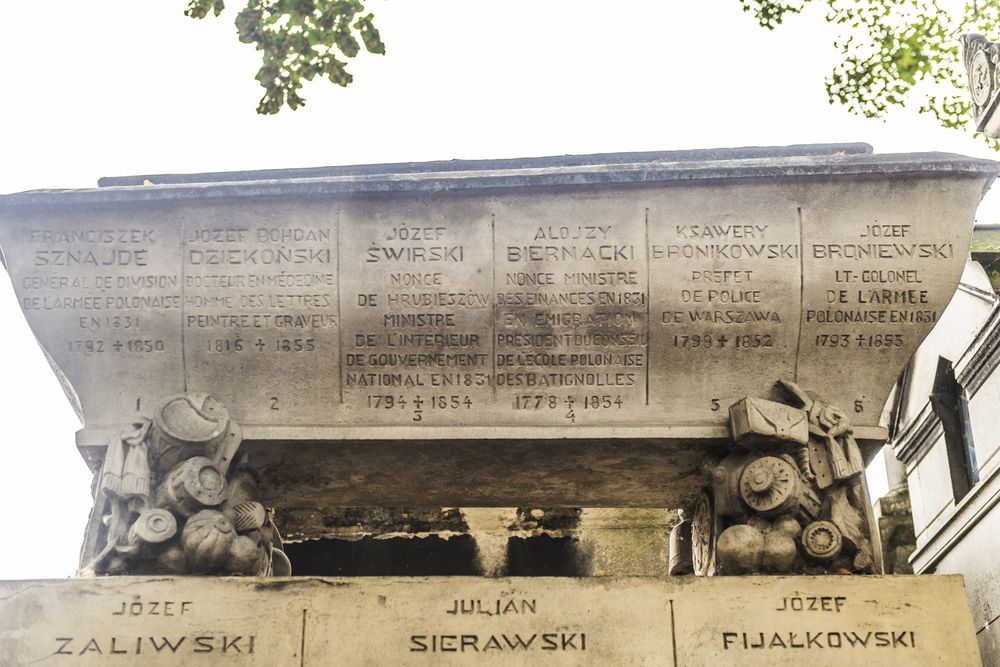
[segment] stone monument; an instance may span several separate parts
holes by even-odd
[[[112,655],[177,665],[201,652],[253,664],[405,664],[441,661],[510,662],[510,652],[575,664],[779,664],[806,659],[816,664],[979,664],[960,578],[830,577],[881,574],[881,552],[863,472],[888,436],[877,420],[897,375],[952,297],[964,265],[976,206],[998,171],[998,163],[945,154],[876,155],[864,144],[845,144],[392,165],[103,179],[97,189],[31,192],[0,197],[0,248],[24,313],[84,424],[76,444],[95,473],[95,503],[82,548],[79,579],[36,585],[0,583],[0,656],[16,663],[63,655],[94,665]],[[296,579],[272,511],[284,506],[399,507],[667,507],[684,513],[671,536],[669,579]],[[238,576],[196,581],[186,575]]]

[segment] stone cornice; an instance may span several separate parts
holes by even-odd
[[[941,174],[956,178],[984,178],[986,188],[1000,171],[999,162],[944,153],[789,155],[721,159],[710,153],[693,159],[652,159],[630,162],[613,161],[613,155],[579,156],[580,161],[545,163],[537,159],[508,160],[499,169],[488,162],[459,162],[445,170],[437,163],[374,166],[370,169],[335,171],[317,176],[295,173],[288,176],[265,172],[265,180],[200,180],[159,184],[151,177],[146,185],[127,185],[75,190],[40,190],[0,196],[0,210],[27,207],[72,206],[136,202],[144,203],[268,197],[325,197],[382,196],[403,193],[433,193],[591,187],[619,185],[646,186],[671,183],[708,182],[730,179],[908,176],[917,179]]]

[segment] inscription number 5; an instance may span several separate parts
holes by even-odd
[[[864,408],[862,400],[855,400],[854,405],[854,411],[857,413],[862,413],[864,410]]]
[[[711,409],[712,411],[716,411],[720,410],[721,406],[720,399],[718,398],[712,398],[711,401]]]

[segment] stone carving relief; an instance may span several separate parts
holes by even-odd
[[[138,421],[109,443],[103,465],[95,480],[95,504],[81,553],[81,575],[124,574],[166,574],[284,576],[292,573],[270,511],[260,504],[257,478],[238,451],[242,432],[221,403],[207,394],[175,395],[158,407],[153,418]]]
[[[972,109],[977,131],[996,137],[1000,129],[998,119],[994,119],[997,101],[1000,96],[1000,45],[991,41],[979,34],[967,34],[961,36],[963,58],[967,73],[972,104]]]
[[[778,381],[788,398],[788,404],[748,396],[730,407],[731,444],[727,455],[706,461],[706,489],[685,519],[674,530],[671,575],[689,572],[702,576],[765,573],[875,573],[875,553],[863,477],[865,464],[846,412],[789,381]],[[690,562],[675,553],[690,544]]]

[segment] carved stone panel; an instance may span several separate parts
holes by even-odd
[[[204,661],[251,665],[355,665],[524,664],[684,666],[730,664],[758,666],[792,663],[819,667],[861,664],[873,666],[980,665],[974,631],[961,577],[795,577],[720,579],[435,578],[271,579],[118,578],[40,582],[0,582],[0,663],[29,665],[43,660],[78,665],[139,662],[144,665],[188,665]]]
[[[774,377],[798,380],[850,410],[858,427],[872,426],[896,374],[947,304],[959,277],[976,205],[996,165],[954,156],[784,155],[752,159],[617,163],[599,155],[571,165],[524,168],[471,166],[465,171],[377,170],[369,174],[310,179],[120,187],[13,195],[0,198],[0,244],[22,308],[87,421],[83,441],[95,444],[164,397],[186,391],[212,393],[228,406],[250,440],[562,438],[568,426],[589,437],[660,437],[668,427],[693,426],[704,439],[722,434],[727,406],[745,396],[771,397]]]

